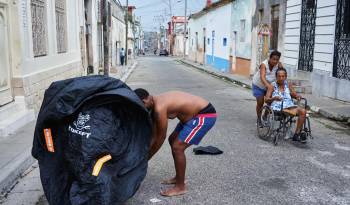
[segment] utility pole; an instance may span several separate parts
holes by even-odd
[[[186,52],[185,54],[186,50],[186,45],[187,29],[187,0],[185,0],[185,15],[184,30],[184,34],[183,45],[184,43],[183,48],[184,46],[183,51],[183,57],[185,60]]]
[[[104,75],[108,76],[109,74],[109,6],[107,0],[103,0],[103,35],[104,59]]]
[[[125,16],[126,32],[126,38],[125,42],[126,41],[125,49],[124,53],[125,51],[125,65],[127,65],[128,61],[128,22],[129,18],[128,11],[128,0],[126,0],[126,12]]]

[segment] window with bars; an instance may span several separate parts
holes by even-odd
[[[46,12],[46,0],[31,0],[31,9],[32,29],[33,51],[34,57],[38,57],[47,55],[47,28],[46,21],[47,23]]]
[[[276,5],[271,7],[271,26],[272,34],[270,38],[270,49],[273,50],[277,50],[278,44],[278,36],[279,30],[278,32],[279,26],[279,5]]]
[[[344,26],[343,24],[344,28],[342,29],[344,29],[344,33],[346,34],[349,39],[350,37],[350,1],[345,1],[344,12],[343,11],[344,15]]]
[[[57,51],[58,53],[62,53],[67,52],[66,25],[66,5],[65,1],[67,0],[55,0],[55,4],[56,24],[56,33],[57,47]]]

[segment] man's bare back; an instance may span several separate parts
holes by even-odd
[[[191,94],[179,91],[170,91],[154,97],[155,104],[154,111],[158,113],[159,112],[167,112],[167,118],[170,119],[178,118],[183,124],[199,113],[202,109],[206,107],[209,103],[208,101],[198,96],[192,95]]]

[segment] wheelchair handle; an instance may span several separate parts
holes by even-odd
[[[300,98],[299,102],[303,100],[304,102],[304,106],[306,110],[307,106],[307,99],[302,97],[303,98]]]

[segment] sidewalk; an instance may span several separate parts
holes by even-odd
[[[325,97],[321,97],[315,96],[311,94],[302,94],[308,101],[309,106],[311,111],[315,112],[327,118],[338,121],[350,123],[350,103],[337,100]],[[243,87],[251,90],[252,83],[251,79],[239,75],[227,73],[223,73],[212,68],[208,66],[204,66],[193,62],[186,59],[178,59],[176,60],[184,64],[195,68],[201,71],[209,74],[213,76],[232,83]]]
[[[0,197],[5,194],[7,190],[11,189],[17,179],[27,168],[33,164],[35,160],[31,155],[31,151],[33,140],[34,129],[35,125],[35,121],[33,121],[18,130],[14,134],[4,138],[0,136]]]
[[[134,60],[129,61],[127,66],[119,66],[113,69],[111,69],[110,73],[110,77],[113,77],[119,79],[124,82],[125,82],[130,75],[134,70],[138,64],[137,60],[136,59],[132,59]]]

